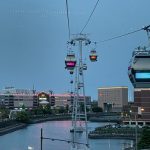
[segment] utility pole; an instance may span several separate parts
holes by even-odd
[[[41,150],[43,150],[43,129],[41,127]]]
[[[138,124],[137,119],[137,115],[135,113],[135,150],[137,150],[137,141],[138,143],[137,138],[137,122]]]

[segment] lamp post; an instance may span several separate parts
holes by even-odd
[[[138,124],[136,116],[137,116],[135,113],[135,139],[136,149],[134,150],[137,150],[137,124]]]
[[[0,122],[2,122],[2,113],[0,111]]]
[[[136,114],[137,116],[136,112],[134,116],[135,118],[135,150],[137,150],[137,119],[136,116],[137,118]],[[130,113],[131,114],[132,112],[132,110],[129,111]],[[130,115],[130,122],[131,120],[131,115]]]
[[[134,118],[135,116],[134,120],[135,118],[135,150],[137,150],[137,117],[136,119],[137,115],[135,112]],[[128,111],[130,112],[130,121],[132,122],[131,118],[132,110]]]
[[[138,113],[136,114],[135,112],[135,150],[138,150],[137,145],[138,141],[137,130],[138,123],[137,120],[137,116],[142,114],[142,113],[144,110],[144,108],[138,107]],[[132,113],[132,110],[130,110],[130,113]],[[131,117],[130,118],[131,120]]]

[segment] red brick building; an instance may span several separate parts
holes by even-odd
[[[138,109],[138,107],[141,108],[141,117],[142,120],[148,120],[146,119],[150,120],[150,88],[144,88],[146,89],[142,88],[137,88],[139,89],[135,89],[134,92],[134,104],[132,106],[132,111],[138,113],[139,110]]]

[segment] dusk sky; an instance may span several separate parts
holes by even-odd
[[[67,49],[68,33],[66,11],[65,0],[0,0],[0,78],[0,89],[2,89],[6,86],[14,86],[15,88],[32,89],[34,83],[35,89],[45,91],[52,90],[56,93],[65,93],[71,89],[70,80],[70,74],[65,68],[64,60],[67,53]],[[91,41],[97,41],[98,62],[90,62],[88,55],[93,45],[83,48],[85,60],[89,69],[85,73],[85,89],[86,95],[92,96],[92,99],[97,99],[98,94],[97,90],[99,87],[112,86],[129,86],[129,95],[132,95],[133,89],[128,77],[127,72],[129,61],[131,58],[133,50],[140,45],[143,46],[148,44],[147,34],[144,30],[121,38],[106,42],[99,42],[109,38],[127,33],[141,28],[150,24],[150,0],[100,0],[98,5],[89,23],[83,33],[87,34]],[[71,34],[75,34],[79,33],[85,24],[97,0],[68,0]],[[79,47],[75,46],[72,50],[76,51]]]

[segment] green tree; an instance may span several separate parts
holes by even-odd
[[[94,107],[98,107],[98,101],[92,101],[91,104],[92,109]]]
[[[27,112],[23,111],[19,112],[17,112],[16,119],[16,120],[20,122],[27,123],[29,120],[29,114]]]
[[[84,112],[84,103],[80,103],[80,111],[83,112]]]
[[[66,112],[66,109],[64,107],[60,107],[58,110],[58,114],[59,112],[61,114]]]
[[[36,108],[32,110],[35,115],[39,115],[43,114],[43,107],[41,105]]]
[[[92,111],[95,112],[102,112],[103,111],[101,107],[95,106],[96,107],[92,107]]]
[[[24,108],[26,108],[24,104],[20,107],[24,110],[26,109]]]
[[[85,107],[83,102],[81,103],[80,104],[80,111],[83,112],[85,111]],[[89,109],[86,105],[86,111],[89,112]]]
[[[138,144],[138,149],[146,149],[150,148],[150,127],[145,127],[147,128],[143,128],[145,129],[143,130],[141,138]]]
[[[42,110],[44,114],[51,114],[52,112],[50,105],[46,105],[43,109],[44,110]]]
[[[0,111],[1,119],[9,118],[9,116],[10,110],[5,108],[0,108]]]
[[[70,111],[69,110],[69,105],[67,103],[66,108],[66,112]]]

